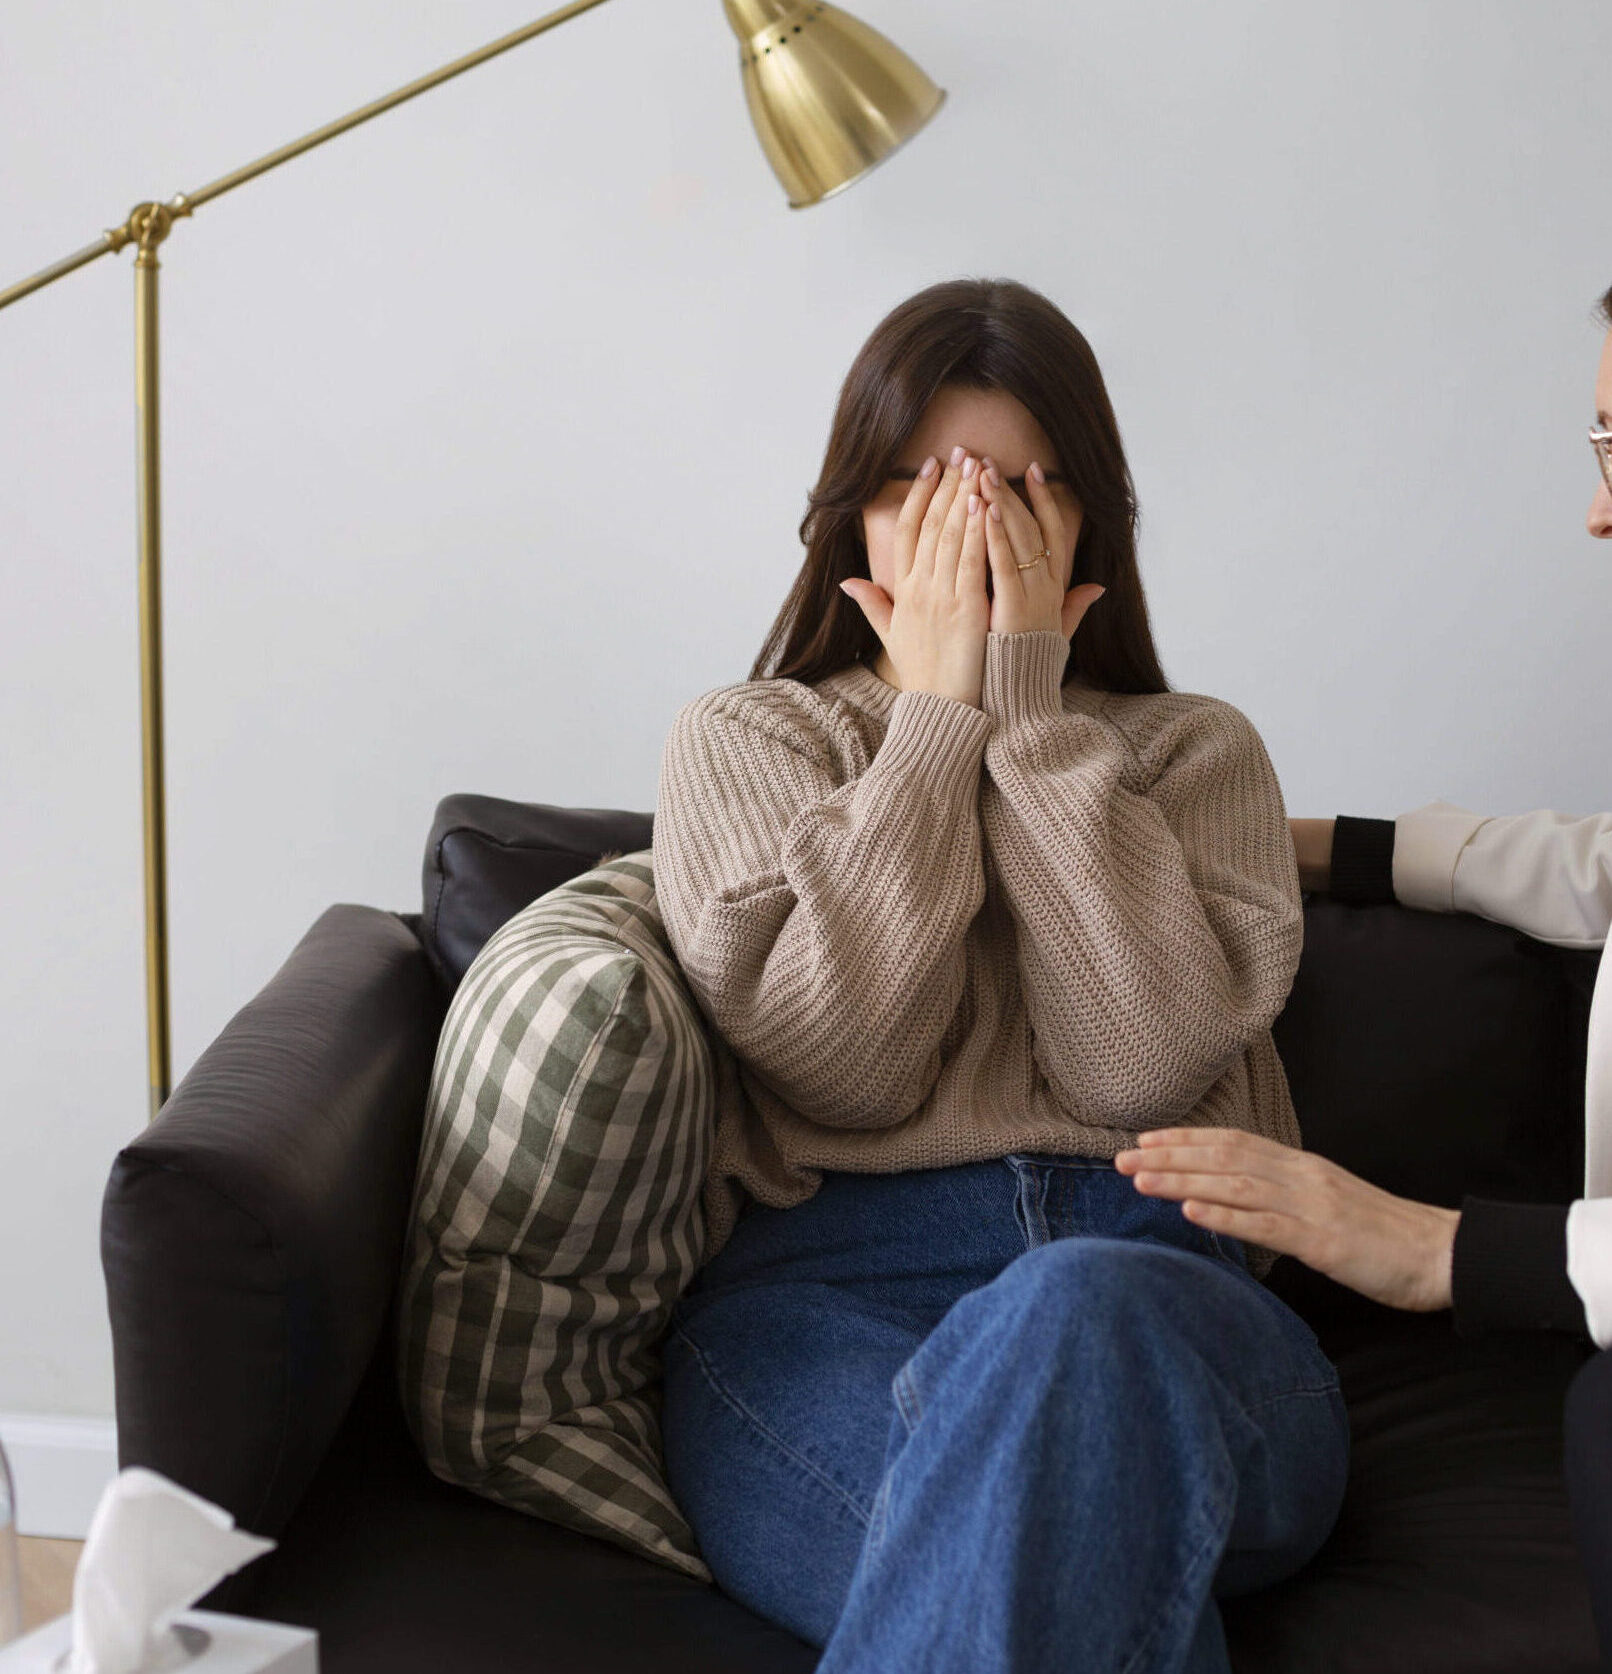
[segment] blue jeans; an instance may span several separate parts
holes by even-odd
[[[826,1173],[815,1197],[784,1211],[749,1202],[727,1243],[676,1303],[664,1342],[663,1438],[668,1481],[722,1590],[824,1651],[818,1674],[1222,1674],[1230,1667],[1215,1598],[1264,1587],[1299,1568],[1325,1540],[1343,1498],[1349,1435],[1336,1372],[1301,1319],[1248,1273],[1241,1245],[1187,1222],[1177,1203],[1144,1197],[1106,1161],[1023,1154],[975,1164],[895,1174]]]

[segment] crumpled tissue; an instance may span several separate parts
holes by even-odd
[[[146,1467],[130,1465],[106,1486],[92,1518],[74,1578],[71,1613],[72,1651],[66,1674],[154,1674],[183,1667],[191,1655],[170,1625],[173,1617],[226,1576],[277,1545],[273,1540],[235,1529],[231,1513]]]

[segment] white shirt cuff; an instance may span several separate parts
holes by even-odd
[[[1392,866],[1394,894],[1399,902],[1408,907],[1441,912],[1454,912],[1453,884],[1456,865],[1461,851],[1488,817],[1443,801],[1437,801],[1396,818]]]

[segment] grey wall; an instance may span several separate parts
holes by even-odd
[[[617,0],[201,210],[164,249],[164,458],[173,1041],[180,1076],[330,901],[416,908],[421,847],[436,799],[459,789],[566,804],[653,808],[661,738],[678,705],[744,674],[800,560],[795,531],[844,369],[876,319],[915,288],[955,274],[1011,274],[1047,290],[1088,333],[1107,372],[1144,504],[1143,570],[1171,683],[1237,702],[1264,732],[1294,814],[1391,814],[1440,795],[1492,811],[1603,808],[1612,555],[1582,531],[1594,471],[1584,439],[1599,335],[1589,305],[1612,278],[1604,150],[1612,14],[1601,0],[1218,0],[1214,7],[1149,0],[855,0],[858,13],[908,47],[952,95],[937,125],[865,183],[816,210],[789,213],[751,135],[718,0]],[[145,1120],[131,281],[129,254],[103,260],[0,316],[0,855],[6,886],[0,1110],[0,1409],[106,1415],[113,1397],[96,1234],[109,1161]],[[84,245],[141,199],[193,187],[537,15],[519,0],[238,4],[57,5],[11,0],[0,67],[0,284]]]

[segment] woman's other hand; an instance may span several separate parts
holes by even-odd
[[[1332,849],[1335,819],[1294,819],[1288,821],[1293,840],[1301,887],[1305,890],[1324,892],[1330,890]]]
[[[959,445],[943,473],[934,457],[926,459],[905,499],[895,529],[893,597],[868,578],[853,578],[840,585],[862,610],[882,642],[902,689],[931,691],[980,708],[989,604],[985,586],[986,540],[977,460]]]
[[[1375,1301],[1404,1310],[1429,1311],[1451,1306],[1451,1258],[1460,1212],[1396,1198],[1321,1157],[1240,1130],[1175,1128],[1143,1132],[1135,1148],[1118,1153],[1114,1164],[1143,1194],[1178,1200],[1192,1223],[1289,1255]]]
[[[1030,502],[1028,508],[991,459],[984,459],[980,490],[986,505],[985,530],[993,586],[989,630],[1000,635],[1049,629],[1071,639],[1086,612],[1106,590],[1103,586],[1088,582],[1069,589],[1074,554],[1083,518],[1081,505],[1062,483],[1056,495],[1038,462],[1031,462],[1023,479]],[[1052,555],[1039,563],[1031,563],[1043,549]]]

